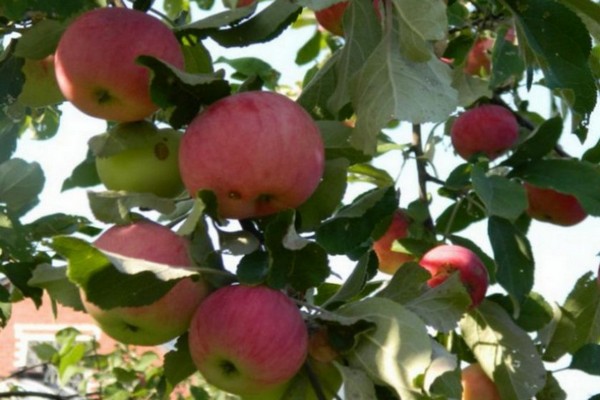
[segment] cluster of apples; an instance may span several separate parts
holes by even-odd
[[[178,40],[162,22],[142,12],[123,8],[101,8],[84,13],[71,23],[60,39],[54,58],[57,83],[64,97],[83,113],[118,123],[109,133],[127,142],[129,135],[137,145],[96,159],[97,170],[102,181],[108,189],[151,193],[165,197],[179,196],[185,187],[192,198],[202,190],[211,190],[217,197],[219,217],[227,219],[258,218],[300,205],[312,194],[321,180],[324,168],[324,147],[318,127],[307,112],[287,97],[275,93],[254,91],[233,94],[210,105],[192,120],[183,134],[168,128],[160,129],[147,120],[158,108],[152,101],[149,91],[149,71],[135,62],[139,55],[153,56],[177,68],[184,69],[184,59]],[[138,345],[155,345],[167,342],[188,332],[191,358],[207,381],[228,392],[262,399],[279,396],[304,363],[308,353],[308,332],[300,309],[284,292],[264,286],[234,285],[216,288],[196,276],[182,279],[157,301],[147,306],[103,309],[84,298],[85,309],[106,333],[121,342]],[[128,224],[110,227],[93,243],[102,252],[163,264],[177,268],[194,268],[189,239],[156,222],[143,219]]]

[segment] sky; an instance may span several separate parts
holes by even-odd
[[[88,138],[106,131],[105,121],[86,116],[65,102],[61,107],[62,115],[60,130],[52,140],[36,141],[26,137],[19,141],[15,156],[40,163],[46,175],[46,183],[39,206],[25,216],[28,221],[49,213],[62,212],[90,216],[85,190],[77,189],[61,193],[60,188],[75,166],[84,159]],[[573,227],[566,228],[533,221],[528,236],[531,243],[536,264],[534,291],[538,292],[548,300],[562,303],[579,277],[589,271],[597,272],[600,249],[600,218],[589,217],[581,223]],[[254,56],[264,59],[281,73],[281,84],[293,85],[301,80],[305,72],[311,65],[299,68],[294,63],[296,52],[314,33],[314,27],[304,27],[299,29],[287,30],[273,42],[236,49],[222,49],[208,39],[205,43],[216,60],[220,55],[230,58]],[[401,153],[393,151],[375,160],[374,164],[389,171],[393,177],[398,176],[397,186],[401,191],[401,206],[405,206],[417,197],[416,169],[413,162],[409,162],[402,168],[403,161]],[[564,370],[555,374],[570,400],[585,400],[600,391],[600,377],[593,377],[581,372]],[[445,179],[450,171],[463,160],[454,155],[447,137],[436,149],[434,161],[440,178]],[[488,254],[492,254],[485,223],[479,223],[460,233],[474,241]],[[547,91],[534,87],[533,92],[522,95],[532,100],[532,107],[545,117],[549,117],[549,97]],[[600,109],[593,113],[590,123],[589,137],[585,144],[587,148],[600,139]],[[575,156],[581,155],[583,148],[572,134],[563,135],[561,144],[567,152]],[[411,130],[409,124],[403,124],[397,129],[387,132],[396,142],[405,143],[410,141]],[[349,273],[353,264],[336,259],[334,270],[344,277]],[[433,216],[438,215],[449,203],[436,196],[431,207]],[[568,365],[569,359],[560,364],[551,366],[550,370],[557,370]],[[432,127],[425,126],[423,130],[425,137]],[[435,193],[436,187],[430,184],[429,191]],[[492,286],[491,291],[499,290]],[[355,188],[351,193],[359,192]]]

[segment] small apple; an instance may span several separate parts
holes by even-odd
[[[70,24],[60,39],[55,55],[56,75],[59,86],[65,97],[76,107],[85,113],[98,118],[123,122],[142,120],[159,108],[150,98],[149,86],[150,70],[136,63],[136,58],[141,55],[153,56],[180,69],[184,67],[184,57],[176,37],[166,25],[156,18],[137,10],[113,7],[96,9],[83,13]]]
[[[212,293],[198,308],[190,325],[189,334],[189,345],[191,358],[207,382],[222,390],[247,398],[275,392],[284,391],[289,382],[301,368],[307,356],[308,334],[302,315],[293,301],[280,291],[264,286],[254,286],[234,285],[221,288]]]
[[[471,297],[472,301],[472,307],[479,305],[484,298],[488,287],[488,275],[486,267],[477,255],[470,250],[464,247],[456,245],[440,245],[433,248],[423,255],[419,263],[424,268],[430,272],[432,276],[428,281],[429,287],[434,287],[445,281],[452,272],[458,271],[462,282],[465,286]]]
[[[454,122],[451,129],[451,138],[454,149],[462,158],[468,161],[474,155],[480,153],[484,154],[491,160],[495,159],[512,147],[517,141],[519,137],[519,126],[517,120],[510,110],[498,105],[488,104],[476,107],[468,110],[459,115]]]
[[[180,177],[178,159],[180,141],[182,136],[178,131],[171,129],[158,129],[152,124],[146,121],[122,123],[115,126],[109,134],[114,136],[123,143],[130,146],[122,151],[106,157],[96,157],[96,168],[101,181],[109,190],[121,190],[130,192],[151,193],[161,197],[174,197],[181,193],[184,188]]]
[[[401,210],[397,210],[393,215],[389,226],[383,235],[373,243],[373,249],[379,261],[379,271],[389,274],[393,274],[406,262],[412,261],[416,258],[411,254],[392,250],[394,240],[406,238],[408,235],[408,229],[411,221],[407,214]]]
[[[494,44],[494,39],[486,37],[481,37],[476,40],[467,55],[464,67],[465,72],[470,75],[486,76],[490,74],[491,68],[491,54]]]
[[[348,0],[343,0],[323,9],[315,11],[315,17],[320,26],[334,35],[342,36],[344,35],[343,16],[350,3]],[[374,0],[373,5],[378,16],[380,16],[379,8],[379,0]]]
[[[85,309],[96,321],[104,332],[121,343],[147,346],[165,343],[186,332],[193,314],[201,302],[208,294],[210,290],[208,284],[201,280],[196,282],[189,278],[183,278],[159,300],[149,305],[137,307],[118,307],[105,310],[84,299]],[[191,267],[194,265],[188,253],[189,242],[166,227],[148,220],[141,220],[128,225],[114,226],[105,231],[95,242],[94,246],[101,250],[129,257],[168,265],[179,268]]]
[[[308,351],[311,358],[321,363],[330,363],[341,355],[331,345],[329,341],[328,330],[326,326],[322,326],[310,333]]]
[[[324,147],[318,127],[308,113],[295,102],[280,94],[269,92],[252,91],[231,95],[214,103],[196,117],[188,127],[182,139],[179,157],[181,177],[190,195],[194,198],[201,189],[212,190],[216,195],[220,217],[240,219],[266,216],[285,209],[297,207],[310,197],[320,182],[324,169]]]
[[[586,218],[587,214],[575,196],[568,194],[561,193],[552,189],[538,187],[525,182],[524,186],[526,191],[528,202],[527,213],[534,219],[563,226],[571,226],[577,224]]]
[[[461,380],[463,391],[461,400],[501,400],[499,392],[494,382],[491,380],[478,363],[474,363],[463,369],[461,373]]]
[[[34,108],[43,107],[59,103],[65,100],[59,88],[55,76],[54,55],[50,55],[42,59],[25,59],[22,69],[25,79],[22,89],[17,101],[23,105]]]

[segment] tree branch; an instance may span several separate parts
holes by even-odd
[[[427,205],[428,216],[427,220],[424,222],[425,228],[431,232],[435,231],[428,204],[427,189],[427,181],[429,180],[430,176],[426,170],[426,164],[427,162],[424,156],[422,141],[421,124],[413,124],[412,139],[412,150],[415,155],[417,169],[419,189],[419,199]]]

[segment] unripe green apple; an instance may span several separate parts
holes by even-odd
[[[184,189],[179,172],[178,155],[182,134],[172,129],[158,129],[151,123],[143,121],[128,123],[120,123],[109,134],[116,137],[129,148],[106,157],[96,157],[96,167],[101,182],[110,190],[146,193],[152,193],[161,197],[174,197],[181,193]]]
[[[445,281],[451,273],[458,271],[461,281],[465,286],[471,297],[472,301],[472,307],[479,305],[484,298],[488,287],[488,275],[486,267],[477,255],[470,250],[464,247],[456,245],[439,245],[426,252],[418,263],[430,272],[432,276],[427,282],[430,287],[434,287]]]
[[[561,193],[552,189],[538,187],[525,182],[524,187],[525,187],[528,201],[527,213],[533,218],[537,220],[563,226],[571,226],[577,224],[586,218],[587,214],[575,196],[569,194]]]
[[[461,371],[461,380],[463,391],[461,400],[502,400],[495,384],[486,374],[478,363],[473,363]]]
[[[182,139],[179,156],[180,170],[183,182],[191,196],[195,197],[200,190],[211,190],[216,195],[220,217],[240,219],[266,216],[285,209],[296,208],[310,197],[321,180],[324,169],[324,147],[319,129],[311,117],[301,106],[284,96],[273,92],[250,91],[231,95],[214,103],[196,117],[188,127]]]
[[[178,41],[173,33],[163,22],[143,12],[126,8],[112,7],[95,9],[82,14],[71,23],[61,37],[55,55],[56,75],[59,86],[65,97],[84,113],[99,118],[121,122],[142,120],[150,115],[159,108],[151,99],[149,90],[150,70],[136,63],[137,57],[143,55],[153,56],[180,69],[184,67],[184,57]]]
[[[22,68],[25,79],[21,92],[17,100],[23,105],[35,108],[47,106],[63,102],[64,98],[61,92],[56,81],[53,55],[50,55],[45,58],[39,60],[33,59],[26,59]]]
[[[510,110],[498,105],[489,104],[476,107],[468,110],[459,115],[451,126],[451,138],[455,151],[464,159],[468,161],[474,155],[480,153],[484,154],[491,160],[495,159],[512,147],[518,141],[519,135],[519,126],[517,120]]]
[[[194,281],[190,278],[185,278],[180,281],[160,299],[149,305],[137,307],[117,307],[105,310],[84,299],[84,305],[87,312],[93,317],[104,332],[121,343],[149,346],[161,344],[169,341],[186,332],[193,314],[203,300],[210,293],[210,286],[202,280]],[[194,267],[194,264],[189,255],[189,241],[173,232],[169,228],[148,220],[141,220],[128,225],[114,226],[103,233],[93,244],[98,249],[128,257],[159,263],[178,268]]]
[[[265,396],[283,392],[291,380],[301,368],[307,356],[308,334],[302,315],[293,301],[280,291],[264,286],[254,286],[234,285],[221,288],[212,293],[198,308],[190,325],[189,332],[189,346],[192,359],[206,381],[220,389],[247,398]]]
[[[407,253],[395,251],[392,250],[393,244],[395,240],[406,238],[408,235],[408,230],[410,223],[410,219],[403,210],[398,210],[393,214],[391,222],[385,233],[373,243],[373,250],[377,256],[379,263],[378,267],[380,271],[389,274],[394,274],[404,263],[415,260],[414,255]]]

